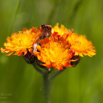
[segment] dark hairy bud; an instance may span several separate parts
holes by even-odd
[[[41,25],[41,29],[42,31],[40,39],[43,39],[47,37],[51,36],[51,26],[49,25],[43,25],[45,24]]]
[[[74,56],[70,59],[74,61],[71,62],[71,64],[74,68],[79,62],[80,60],[80,57],[77,55]]]

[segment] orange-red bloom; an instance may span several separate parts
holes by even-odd
[[[44,40],[40,40],[40,42],[41,46],[37,46],[37,49],[41,52],[34,52],[34,55],[37,56],[38,59],[44,63],[40,64],[47,67],[48,68],[52,68],[50,67],[57,68],[59,70],[60,70],[64,69],[61,67],[67,67],[71,66],[70,64],[71,60],[70,60],[73,56],[74,54],[72,50],[70,48],[70,43],[67,41],[62,37],[55,36],[53,37],[52,35],[51,37],[43,39]]]
[[[93,46],[92,42],[87,40],[86,36],[75,34],[77,33],[73,33],[69,38],[68,36],[68,41],[70,42],[72,50],[75,52],[75,55],[79,55],[79,56],[83,57],[83,55],[87,55],[91,57],[97,54],[95,53],[96,51],[94,46]]]
[[[69,35],[68,34],[70,35],[68,36],[73,35],[71,34],[75,31],[72,29],[72,31],[67,29],[67,28],[63,26],[65,25],[61,25],[59,29],[59,23],[57,23],[52,29],[52,33],[56,32],[61,36],[65,34]]]
[[[56,27],[55,25],[52,29],[52,32],[58,32],[58,34],[62,36],[66,34],[66,35],[70,35],[68,37],[68,41],[70,42],[72,50],[75,52],[75,55],[78,55],[83,57],[83,55],[87,55],[91,57],[92,56],[96,55],[96,51],[94,46],[93,45],[91,41],[88,41],[86,37],[82,35],[79,35],[75,33],[73,33],[74,31],[73,30],[71,31],[67,29],[62,25],[61,26],[59,29],[58,24],[57,22]]]
[[[24,29],[22,33],[21,31],[18,33],[14,33],[10,36],[12,37],[7,37],[7,41],[8,42],[4,43],[5,48],[1,48],[1,52],[6,53],[10,53],[6,55],[12,55],[10,54],[14,53],[14,55],[18,55],[19,56],[23,54],[25,55],[27,53],[27,49],[30,53],[32,50],[33,45],[40,36],[41,31],[33,27],[34,28],[28,29],[30,30]]]

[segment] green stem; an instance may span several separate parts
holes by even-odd
[[[50,90],[49,85],[48,73],[49,75],[48,71],[45,71],[43,75],[43,95],[44,103],[50,103],[49,98],[50,93],[49,95],[49,88]]]
[[[38,66],[36,62],[36,59],[33,64],[32,62],[32,64],[36,71],[37,71],[41,74],[43,75],[44,73]]]
[[[64,70],[58,71],[47,79],[51,80],[57,76],[65,70],[67,68],[62,69]]]

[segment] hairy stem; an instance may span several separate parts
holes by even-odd
[[[41,74],[43,75],[44,73],[38,66],[36,62],[36,59],[33,64],[32,62],[32,64],[36,71],[37,71]]]
[[[43,75],[43,95],[44,103],[50,103],[49,98],[50,93],[49,95],[49,88],[50,90],[49,85],[48,73],[49,75],[48,71],[45,71]]]
[[[62,69],[64,70],[58,71],[47,79],[51,80],[57,76],[65,70],[67,68]]]

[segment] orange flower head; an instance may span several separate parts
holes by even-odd
[[[74,31],[72,28],[72,31],[67,29],[67,27],[66,29],[64,25],[61,25],[59,28],[59,23],[57,23],[52,29],[52,33],[57,32],[58,34],[62,36],[62,35],[66,34],[69,35],[67,34],[71,35]]]
[[[32,50],[33,44],[37,42],[36,41],[40,36],[41,31],[40,30],[33,27],[31,29],[27,30],[28,29],[23,29],[23,32],[21,32],[21,31],[17,33],[14,33],[10,36],[12,37],[7,37],[7,41],[8,42],[4,43],[5,48],[1,48],[1,52],[6,53],[10,53],[6,55],[8,55],[8,56],[12,54],[13,52],[15,56],[16,55],[20,56],[23,55],[21,54],[26,55],[28,50],[30,53]]]
[[[58,26],[59,25],[57,22],[56,27],[55,25],[53,29],[52,27],[52,33],[57,32],[59,35],[64,36],[64,35],[68,37],[67,41],[68,39],[68,43],[69,41],[71,45],[71,49],[75,52],[75,55],[79,55],[79,56],[83,57],[83,53],[85,55],[87,55],[91,57],[95,55],[96,55],[96,51],[94,46],[93,46],[92,42],[87,40],[85,36],[79,35],[75,33],[74,34],[74,30],[71,31],[64,27],[64,25],[61,25],[60,29]]]
[[[44,38],[46,39],[40,40],[40,42],[41,46],[37,46],[37,50],[38,48],[39,52],[34,52],[34,55],[37,56],[38,60],[39,60],[44,63],[40,64],[47,67],[48,68],[52,68],[50,67],[57,68],[59,70],[60,70],[64,69],[61,67],[67,67],[71,66],[70,64],[71,60],[70,60],[73,56],[74,54],[72,50],[70,48],[70,43],[67,41],[62,37],[54,36],[55,37],[51,36],[48,38]]]
[[[87,40],[86,36],[75,34],[77,33],[73,33],[69,38],[68,36],[68,41],[70,42],[72,50],[75,52],[75,55],[79,55],[79,56],[83,57],[83,53],[85,55],[87,55],[91,57],[97,54],[94,52],[96,52],[95,48],[92,43],[92,42]]]

